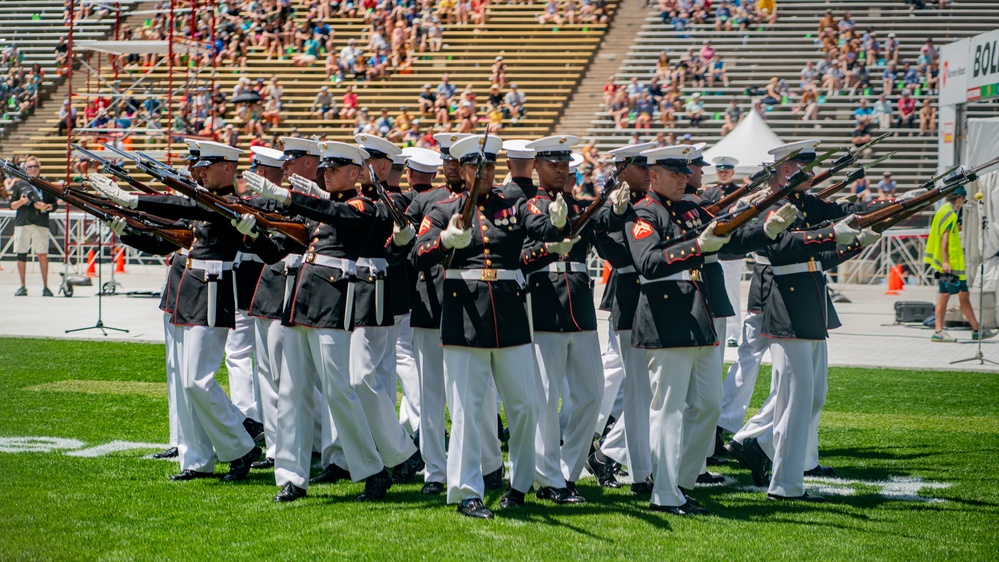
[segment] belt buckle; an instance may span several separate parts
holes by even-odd
[[[188,269],[193,269],[193,262],[192,258],[188,257],[185,261],[185,268]]]
[[[317,254],[313,252],[306,254],[305,262],[309,264],[315,264],[316,256]]]
[[[555,262],[556,270],[556,272],[560,273],[564,273],[568,271],[569,269],[568,265],[570,265],[566,262]]]
[[[495,281],[498,279],[498,273],[496,269],[480,269],[480,280],[488,282]]]
[[[816,272],[818,268],[816,262],[813,260],[811,260],[807,262],[808,266],[808,271],[811,272]]]
[[[691,270],[690,275],[691,281],[696,282],[700,282],[701,280],[701,271],[699,270]]]

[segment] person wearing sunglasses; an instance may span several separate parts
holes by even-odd
[[[47,285],[48,271],[49,215],[58,205],[57,199],[48,193],[44,193],[25,181],[19,180],[13,186],[9,206],[11,210],[15,210],[13,249],[17,260],[17,267],[21,284],[14,296],[27,296],[26,281],[26,271],[29,252],[34,251],[38,259],[43,283],[42,296],[50,297],[54,296]],[[30,177],[40,177],[40,162],[37,157],[29,156],[25,161],[25,168]]]

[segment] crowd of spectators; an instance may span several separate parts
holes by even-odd
[[[0,122],[19,122],[23,120],[34,111],[38,104],[45,73],[39,64],[34,64],[29,68],[23,67],[21,54],[17,47],[9,43],[0,52],[0,70],[3,74],[0,84]]]
[[[716,31],[730,31],[734,30],[745,31],[752,29],[762,29],[767,25],[777,21],[777,8],[775,0],[722,0],[714,3],[709,0],[658,0],[658,7],[662,23],[682,34],[689,31],[692,24],[713,25]]]

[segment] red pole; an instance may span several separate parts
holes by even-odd
[[[66,144],[66,158],[64,182],[67,186],[71,179],[71,156],[72,152],[71,143],[72,132],[74,123],[72,117],[73,107],[72,103],[73,97],[73,82],[74,33],[75,21],[75,0],[69,0],[69,28],[67,36],[67,60],[68,65],[67,72],[67,100],[69,104],[67,111]],[[64,252],[64,263],[68,264],[69,259],[70,227],[69,205],[65,205]]]
[[[169,6],[168,27],[168,79],[167,106],[167,123],[165,128],[167,137],[167,146],[166,163],[170,166],[172,157],[171,151],[172,147],[173,105],[173,66],[174,60],[173,43],[175,20],[175,0],[170,0]]]

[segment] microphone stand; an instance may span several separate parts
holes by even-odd
[[[978,199],[979,212],[981,216],[980,233],[980,269],[978,281],[980,294],[979,303],[979,336],[976,355],[965,359],[951,361],[950,364],[957,364],[974,361],[978,361],[980,365],[984,365],[986,362],[993,365],[999,365],[997,362],[985,358],[982,352],[982,341],[981,334],[985,328],[981,321],[984,319],[984,311],[983,307],[984,299],[984,286],[985,238],[988,227],[988,219],[985,213],[983,199]]]
[[[95,325],[91,326],[65,330],[65,333],[71,333],[96,329],[100,329],[104,336],[108,335],[106,330],[112,330],[125,333],[129,333],[129,330],[104,325],[102,318],[102,300],[105,293],[103,286],[102,279],[103,259],[102,261],[103,243],[102,230],[104,226],[100,221],[97,221],[97,252],[96,257],[97,261],[98,281],[98,318]]]

